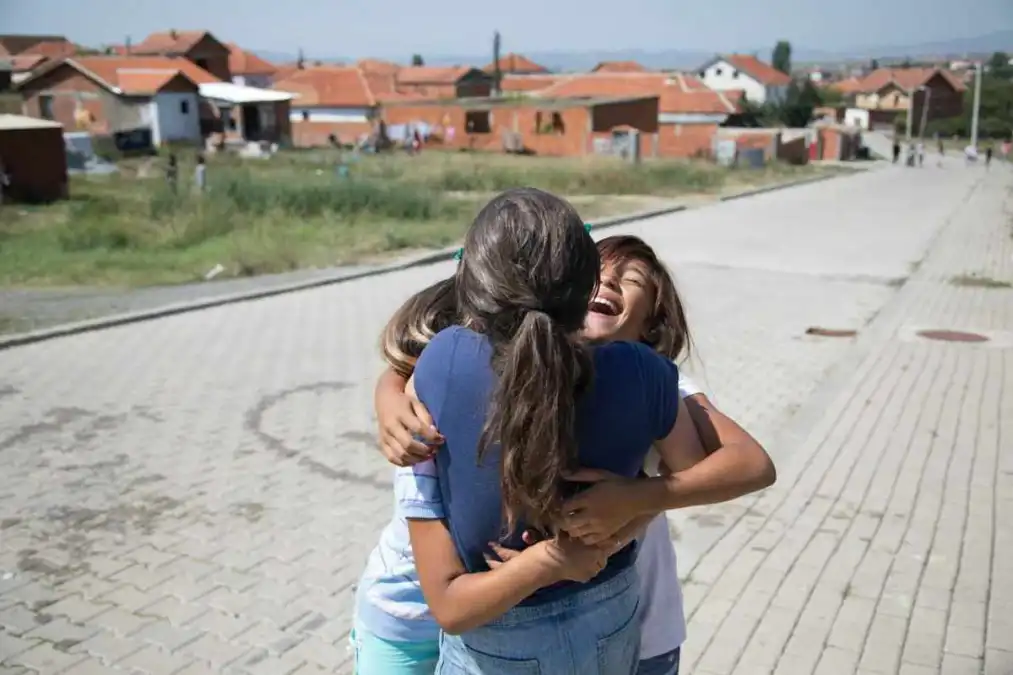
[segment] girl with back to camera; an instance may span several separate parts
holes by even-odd
[[[439,489],[439,508],[404,509],[422,592],[433,616],[443,630],[437,674],[534,672],[618,675],[635,672],[639,655],[640,625],[636,618],[639,596],[632,544],[600,557],[595,575],[560,574],[553,558],[581,545],[561,531],[565,500],[575,492],[565,478],[583,466],[633,478],[654,443],[667,461],[679,465],[684,452],[696,459],[704,453],[678,398],[678,368],[645,345],[618,341],[590,349],[578,339],[598,284],[601,258],[579,215],[564,201],[533,188],[505,192],[481,210],[467,234],[455,285],[460,324],[435,335],[419,358],[409,386],[430,412],[445,441],[436,455],[436,474],[418,473],[418,491]],[[487,558],[492,543],[524,548],[520,533],[529,528],[549,536],[490,574]],[[680,411],[685,423],[675,425]]]

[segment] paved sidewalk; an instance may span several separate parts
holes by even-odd
[[[931,251],[900,291],[864,330],[856,350],[825,387],[825,394],[796,426],[812,428],[795,439],[796,454],[780,465],[778,484],[758,497],[699,511],[688,518],[738,517],[692,569],[685,569],[689,637],[684,656],[685,671],[701,675],[884,673],[1008,675],[1013,672],[1013,524],[1013,290],[1013,174],[998,170],[977,183],[951,211],[937,214],[946,220]],[[922,329],[970,330],[993,338],[982,344],[934,342],[915,336]],[[1006,288],[954,285],[961,274],[1006,282]]]
[[[1013,576],[997,562],[1013,557],[1013,363],[1013,290],[951,284],[953,275],[969,274],[1013,282],[1010,171],[966,170],[955,164],[921,171],[891,168],[649,220],[604,231],[641,233],[673,267],[688,304],[698,355],[689,366],[718,402],[769,446],[779,465],[780,483],[762,496],[670,516],[691,618],[684,673],[887,673],[1009,672],[1013,613]],[[452,262],[307,291],[63,338],[0,352],[0,673],[349,673],[347,642],[356,577],[391,510],[390,471],[376,453],[370,391],[380,367],[375,340],[384,321],[409,292],[450,273]],[[970,329],[993,337],[981,345],[933,343],[912,336],[920,328]],[[808,337],[813,325],[859,330],[858,340]]]

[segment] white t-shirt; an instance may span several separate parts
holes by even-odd
[[[686,628],[681,588],[678,576],[676,553],[669,534],[668,523],[665,514],[660,514],[650,524],[640,545],[636,565],[641,585],[640,609],[642,622],[640,659],[647,659],[667,653],[682,645],[686,637]],[[700,388],[680,371],[679,382],[680,397],[685,398],[703,392]],[[648,472],[655,473],[659,458],[653,450],[648,459]]]

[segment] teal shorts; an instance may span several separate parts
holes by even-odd
[[[394,641],[383,639],[357,626],[351,633],[350,638],[355,655],[355,675],[433,675],[439,658],[439,641],[414,642]]]

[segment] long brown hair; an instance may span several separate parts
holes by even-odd
[[[418,292],[405,301],[388,321],[381,335],[381,350],[384,358],[395,371],[407,380],[412,375],[416,361],[428,343],[437,333],[455,323],[457,318],[455,288],[455,276],[441,280]]]
[[[498,377],[479,445],[480,457],[498,443],[501,455],[501,485],[506,528],[511,531],[520,519],[537,528],[551,530],[562,506],[564,474],[577,468],[576,401],[593,376],[590,354],[579,338],[590,300],[597,287],[600,264],[598,250],[574,208],[564,200],[534,188],[520,188],[500,194],[481,210],[466,235],[462,261],[456,275],[457,306],[463,323],[486,335],[493,347],[492,366]]]
[[[689,357],[691,349],[691,338],[684,307],[669,270],[659,259],[652,247],[638,237],[630,235],[617,235],[602,239],[597,244],[603,263],[618,265],[632,261],[639,261],[647,267],[650,283],[653,288],[654,306],[642,340],[667,358],[674,360]]]

